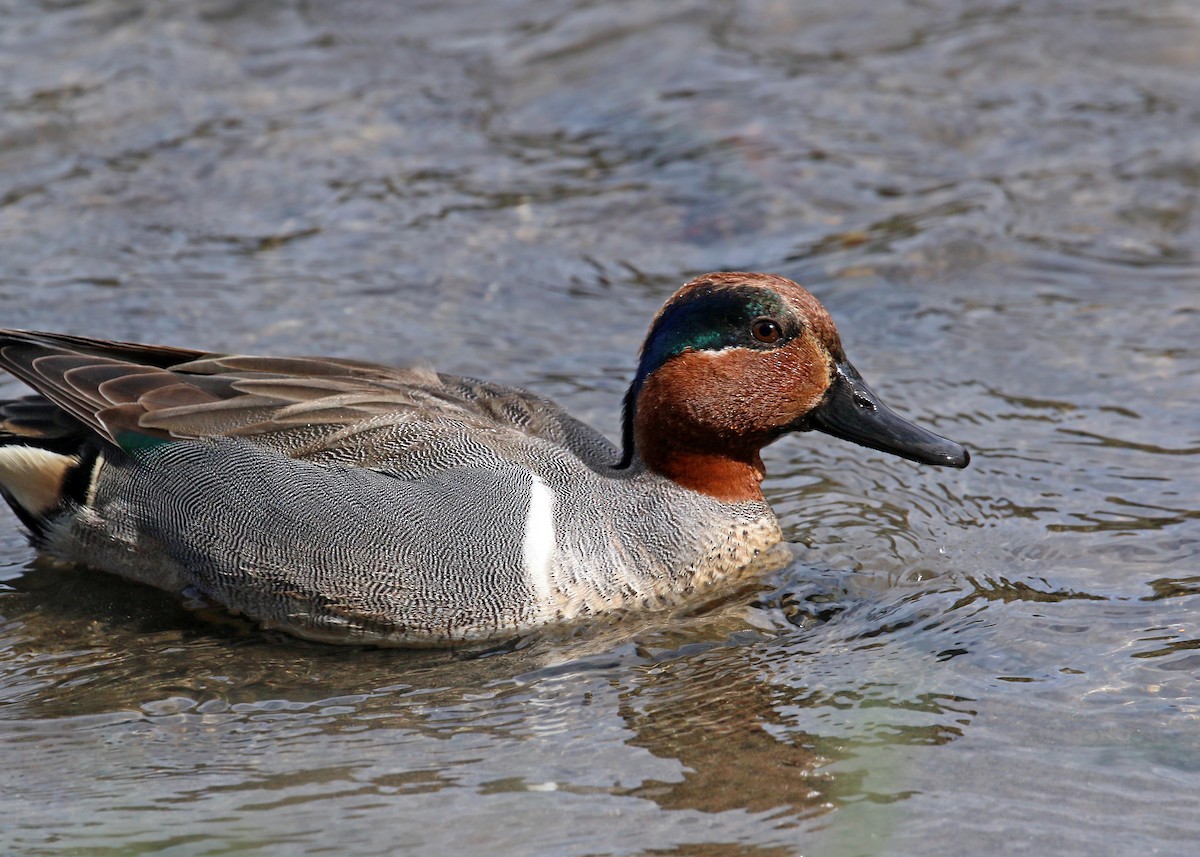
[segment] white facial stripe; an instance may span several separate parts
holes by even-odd
[[[554,492],[538,477],[534,474],[530,492],[530,497],[522,544],[524,570],[540,606],[549,605],[555,599],[549,563],[556,544],[553,514],[555,498]]]
[[[690,355],[702,358],[718,360],[733,354],[764,354],[762,350],[741,346],[728,345],[718,349],[705,349],[682,352]]]

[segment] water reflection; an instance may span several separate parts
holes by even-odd
[[[622,696],[620,714],[635,734],[629,744],[647,749],[658,757],[678,760],[685,768],[681,782],[646,782],[632,793],[652,800],[665,809],[693,809],[705,812],[722,812],[738,809],[769,814],[774,824],[783,816],[826,811],[829,807],[830,778],[819,773],[818,768],[831,760],[816,752],[813,736],[782,733],[774,691],[746,661],[747,652],[724,650],[704,659],[672,660],[644,666],[638,672],[638,684]]]
[[[7,723],[27,735],[66,737],[67,747],[98,729],[108,747],[125,755],[119,769],[105,770],[87,794],[99,799],[113,782],[136,786],[155,770],[180,782],[154,801],[170,805],[231,790],[256,796],[241,809],[264,812],[277,804],[263,796],[277,791],[289,805],[336,796],[431,793],[463,786],[453,772],[465,763],[460,746],[468,735],[470,752],[507,755],[530,743],[582,760],[594,757],[600,743],[620,758],[641,749],[670,765],[632,765],[645,774],[589,777],[576,765],[555,770],[518,764],[504,776],[479,778],[472,787],[481,795],[545,790],[651,801],[665,811],[749,812],[782,828],[864,795],[863,771],[833,774],[828,765],[860,756],[876,745],[938,745],[957,738],[973,713],[964,698],[913,689],[912,656],[895,636],[914,623],[911,603],[887,610],[849,603],[849,613],[866,608],[871,624],[840,622],[848,610],[811,591],[804,603],[825,608],[824,619],[797,619],[796,604],[764,596],[756,624],[808,629],[790,640],[745,626],[745,608],[735,605],[664,627],[651,626],[630,638],[627,627],[604,627],[566,639],[543,639],[506,654],[482,657],[442,652],[346,651],[274,637],[237,624],[204,622],[158,592],[83,572],[38,567],[15,582],[22,593],[8,596],[6,688],[21,717]],[[277,774],[255,773],[264,754],[295,757]],[[873,800],[899,800],[903,791],[874,793]],[[319,761],[332,753],[343,762],[332,766]],[[443,755],[425,741],[446,742]],[[366,746],[377,746],[365,765]],[[831,649],[848,653],[831,661]],[[847,743],[850,722],[858,733]]]

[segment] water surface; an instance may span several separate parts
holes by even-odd
[[[485,376],[547,393],[614,437],[641,335],[660,302],[684,279],[710,269],[769,270],[801,279],[831,308],[853,361],[887,402],[972,448],[967,471],[928,470],[816,435],[785,439],[768,451],[768,489],[796,558],[754,592],[699,613],[551,634],[494,657],[334,649],[275,637],[102,575],[36,563],[11,514],[0,517],[0,852],[26,854],[279,854],[726,855],[1193,854],[1200,831],[1200,345],[1200,14],[1191,2],[594,2],[46,2],[0,8],[0,303],[3,325],[229,350],[342,355]]]

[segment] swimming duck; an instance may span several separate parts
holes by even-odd
[[[0,489],[42,553],[176,592],[196,593],[267,626],[316,641],[443,647],[513,637],[530,629],[618,609],[675,605],[754,571],[757,559],[782,540],[778,524],[761,491],[763,447],[788,433],[815,430],[925,464],[966,467],[965,448],[906,421],[884,406],[845,357],[833,320],[808,290],[778,275],[714,272],[683,285],[653,319],[624,407],[622,449],[544,397],[471,378],[331,358],[238,356],[35,332],[0,331],[0,367],[34,388],[39,395],[0,404]]]

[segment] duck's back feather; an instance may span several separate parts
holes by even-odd
[[[0,331],[0,367],[26,382],[61,411],[29,404],[22,418],[31,431],[39,418],[60,437],[68,417],[86,426],[100,438],[119,447],[128,433],[166,440],[236,436],[301,458],[330,459],[370,467],[389,463],[379,452],[362,456],[363,432],[377,432],[389,424],[432,424],[447,420],[491,432],[509,430],[564,446],[594,469],[615,464],[619,453],[608,440],[552,402],[521,389],[415,368],[395,368],[336,358],[286,358],[215,354],[34,332]]]

